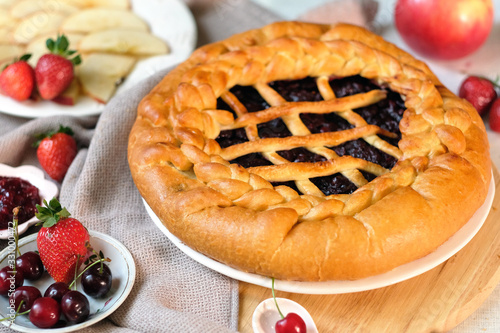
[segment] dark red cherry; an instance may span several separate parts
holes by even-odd
[[[34,281],[39,279],[43,275],[44,267],[42,262],[38,253],[31,251],[23,254],[16,259],[16,267],[23,272],[23,275],[26,280]]]
[[[276,323],[275,328],[276,333],[306,333],[306,325],[304,321],[298,314],[294,313],[288,313],[284,318],[280,320]]]
[[[85,293],[90,296],[96,298],[105,296],[111,288],[112,282],[112,274],[110,269],[106,264],[102,264],[102,270],[101,268],[101,264],[95,264],[88,268],[82,275],[81,280],[81,284]]]
[[[40,328],[49,328],[55,325],[59,320],[60,315],[61,311],[59,303],[52,298],[48,297],[40,297],[34,301],[29,314],[29,318],[32,323],[36,326]]]
[[[84,321],[88,318],[90,311],[90,305],[87,297],[80,292],[75,290],[71,290],[64,295],[61,301],[61,308],[62,312],[67,320],[71,323],[80,323]]]
[[[14,291],[10,296],[9,304],[14,304],[14,309],[20,313],[29,310],[32,306],[35,300],[41,297],[41,293],[36,287],[30,286],[21,286]],[[19,309],[19,306],[23,300],[23,303]]]
[[[69,288],[67,284],[63,282],[56,282],[52,284],[45,290],[44,297],[49,297],[55,299],[59,304],[61,301],[63,296],[68,292],[69,292]]]
[[[23,285],[24,281],[23,273],[20,270],[16,270],[15,275],[10,266],[6,266],[0,270],[0,295],[7,295],[12,292],[19,287]]]

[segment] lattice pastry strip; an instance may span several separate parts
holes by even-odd
[[[352,140],[362,138],[366,141],[391,152],[399,150],[387,148],[390,144],[380,144],[381,140],[374,133],[380,133],[393,138],[394,134],[383,130],[377,126],[368,124],[360,117],[354,116],[351,108],[335,110],[341,117],[354,120],[354,129],[340,132],[312,134],[300,118],[300,113],[293,110],[294,106],[286,101],[280,94],[265,83],[257,83],[254,87],[263,99],[270,105],[269,109],[262,110],[249,113],[243,104],[232,93],[227,92],[222,95],[224,100],[233,110],[237,116],[236,123],[240,120],[254,118],[244,127],[249,141],[224,148],[219,155],[229,161],[251,153],[259,153],[275,165],[280,165],[293,163],[278,155],[276,151],[287,150],[302,147],[329,160],[335,159],[339,157],[334,151],[326,146],[334,146]],[[255,119],[260,119],[265,122],[276,118],[280,117],[293,136],[282,138],[259,138]],[[323,196],[325,195],[306,177],[305,179],[292,179],[302,193]],[[357,169],[347,169],[338,171],[359,188],[368,182]],[[361,96],[360,101],[356,101],[356,96],[350,96],[350,100],[345,104],[360,106],[366,106],[371,102],[376,101],[386,94],[382,92],[377,92],[376,97],[369,96],[367,92]],[[318,89],[325,101],[337,99],[328,84],[327,77],[317,79]],[[325,106],[316,107],[316,103],[308,103],[306,109],[303,104],[298,107],[304,112],[330,113]],[[387,171],[378,171],[377,176]],[[343,103],[335,103],[337,107]]]

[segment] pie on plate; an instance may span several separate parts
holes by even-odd
[[[352,280],[380,274],[431,253],[465,224],[485,200],[491,178],[491,165],[485,128],[474,107],[445,88],[424,63],[367,30],[347,24],[320,25],[297,22],[279,22],[202,47],[165,77],[140,103],[137,118],[129,136],[128,159],[134,181],[144,199],[169,231],[194,250],[237,269],[283,280],[311,281]]]

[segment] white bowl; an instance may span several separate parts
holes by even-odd
[[[105,256],[111,259],[111,262],[107,263],[112,273],[112,284],[111,289],[104,298],[97,298],[87,297],[90,304],[90,315],[88,319],[81,323],[58,328],[42,329],[35,326],[30,322],[27,315],[18,316],[11,324],[9,308],[9,299],[6,297],[0,297],[0,318],[10,318],[1,322],[1,323],[16,331],[33,333],[38,332],[44,332],[57,333],[77,331],[94,324],[100,321],[111,314],[123,303],[130,293],[134,284],[136,275],[136,269],[133,257],[126,247],[119,241],[107,235],[95,231],[89,230],[90,242],[93,248],[97,251],[102,251]],[[43,295],[45,291],[54,281],[46,271],[38,281],[25,281],[23,285],[29,285],[37,287]],[[37,250],[36,233],[22,238],[19,242],[19,247],[22,253]],[[0,267],[5,267],[12,254],[12,249],[7,246],[0,254]],[[81,280],[79,279],[76,285],[77,290],[82,291]]]
[[[56,184],[46,179],[42,170],[34,166],[26,165],[14,168],[4,164],[0,164],[0,176],[17,177],[27,181],[39,189],[40,201],[40,205],[44,200],[50,201],[53,197],[58,196],[59,190]],[[38,218],[34,217],[18,226],[18,234],[21,235],[31,226],[39,222]],[[0,239],[7,239],[13,235],[8,229],[0,230]]]
[[[269,298],[261,302],[255,309],[252,319],[252,326],[255,333],[275,333],[275,325],[281,318],[273,298]],[[308,333],[319,333],[313,319],[307,310],[299,304],[291,300],[283,298],[275,298],[283,315],[286,317],[287,314],[292,312],[298,314],[305,322]]]

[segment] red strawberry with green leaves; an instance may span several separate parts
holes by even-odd
[[[56,282],[63,282],[69,284],[74,278],[76,272],[86,258],[88,250],[89,235],[87,230],[78,219],[71,218],[69,213],[66,208],[62,208],[57,199],[54,198],[48,203],[44,200],[45,207],[37,205],[38,212],[35,216],[41,221],[42,227],[37,234],[37,244],[40,257],[47,271]]]
[[[19,60],[15,60],[12,64],[6,66],[0,74],[0,90],[6,95],[18,101],[25,101],[31,97],[35,86],[35,73],[32,67],[27,62],[31,56],[31,54],[27,54],[22,56]]]
[[[79,55],[75,55],[76,51],[72,50],[68,50],[69,42],[67,38],[63,35],[58,37],[56,41],[52,39],[48,39],[46,44],[51,53],[43,55],[38,61],[35,70],[36,82],[40,96],[44,99],[51,100],[60,95],[71,83],[74,77],[74,66],[81,63],[81,59]]]
[[[38,135],[35,137],[39,140],[34,145],[37,149],[37,156],[40,164],[50,177],[55,180],[61,182],[68,170],[77,153],[77,146],[71,128],[60,126],[60,128],[56,131]]]

